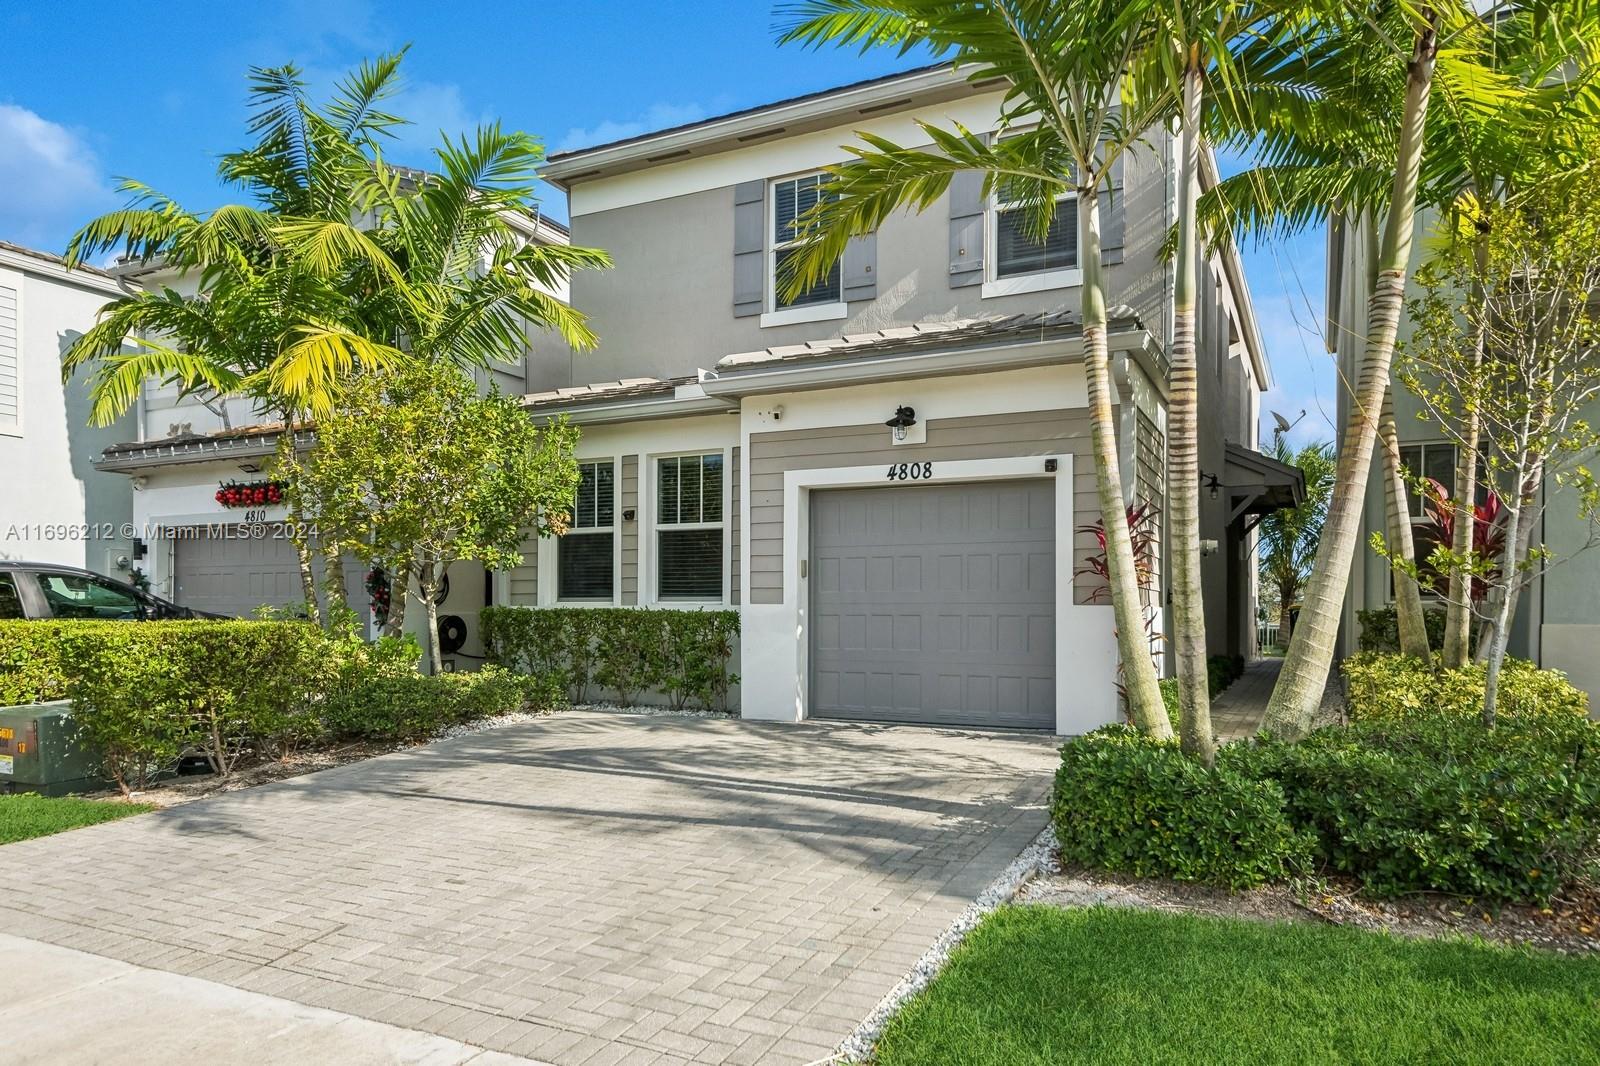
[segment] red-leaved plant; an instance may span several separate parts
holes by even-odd
[[[1154,601],[1158,582],[1157,568],[1160,532],[1157,520],[1160,512],[1150,501],[1143,501],[1128,506],[1126,516],[1131,538],[1145,634],[1152,658],[1158,660],[1160,645],[1165,637],[1156,630],[1157,607]],[[1106,529],[1101,519],[1078,527],[1076,532],[1094,535],[1100,549],[1098,553],[1085,558],[1083,564],[1074,571],[1074,576],[1089,575],[1100,579],[1100,584],[1088,595],[1091,603],[1107,602],[1110,597],[1110,584],[1107,560]],[[1126,691],[1120,680],[1122,668],[1119,663],[1119,690],[1126,697]]]
[[[1422,520],[1415,527],[1416,553],[1419,572],[1432,587],[1442,592],[1448,584],[1448,576],[1437,572],[1428,562],[1428,557],[1436,547],[1452,548],[1456,515],[1447,486],[1429,477],[1424,488]],[[1484,500],[1473,508],[1472,552],[1476,558],[1496,561],[1502,558],[1505,544],[1503,526],[1500,521],[1503,508],[1499,497],[1489,489]],[[1490,585],[1500,577],[1500,568],[1495,564],[1486,575],[1472,577],[1470,597],[1473,604],[1481,603]]]

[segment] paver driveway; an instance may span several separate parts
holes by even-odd
[[[126,820],[0,848],[0,903],[7,932],[560,1064],[805,1063],[828,1055],[953,918],[1042,829],[1054,747],[1047,737],[840,724],[775,725],[719,720],[571,712]]]

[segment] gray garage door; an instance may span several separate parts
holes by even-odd
[[[1053,728],[1055,723],[1054,615],[1055,575],[1054,482],[1004,481],[970,484],[881,487],[813,492],[811,499],[811,713],[820,717],[1010,728]]]
[[[297,556],[292,542],[273,525],[259,538],[243,535],[244,527],[237,527],[230,536],[219,530],[193,529],[175,543],[176,600],[180,605],[220,614],[249,618],[261,606],[292,607],[304,601]],[[364,602],[362,589],[364,572],[356,561],[346,561],[346,586],[353,605],[359,606]],[[316,561],[320,581],[320,560]]]

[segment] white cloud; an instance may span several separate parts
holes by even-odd
[[[574,127],[555,143],[551,152],[564,151],[604,144],[650,132],[698,121],[706,117],[706,108],[696,103],[682,104],[657,103],[652,105],[642,114],[631,120],[605,120],[590,128]]]
[[[399,160],[410,161],[425,168],[435,164],[434,149],[441,144],[441,133],[455,140],[464,133],[494,120],[487,112],[475,111],[467,105],[460,86],[452,83],[404,81],[402,90],[383,104],[385,110],[409,120],[410,124],[394,129],[396,146],[385,151]]]
[[[111,207],[118,201],[92,150],[76,133],[23,107],[0,102],[0,202],[0,238],[59,252],[62,230],[73,230],[92,215]]]

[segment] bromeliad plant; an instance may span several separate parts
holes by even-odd
[[[1140,613],[1146,645],[1153,665],[1157,662],[1163,635],[1156,631],[1159,576],[1158,571],[1160,540],[1159,510],[1148,500],[1128,506],[1126,520],[1131,542],[1140,603]],[[1112,597],[1109,573],[1106,528],[1103,519],[1077,527],[1077,533],[1095,536],[1100,551],[1085,558],[1083,565],[1074,571],[1074,576],[1093,576],[1101,581],[1088,597],[1091,603],[1104,603]],[[1127,697],[1122,670],[1119,664],[1119,690]]]

